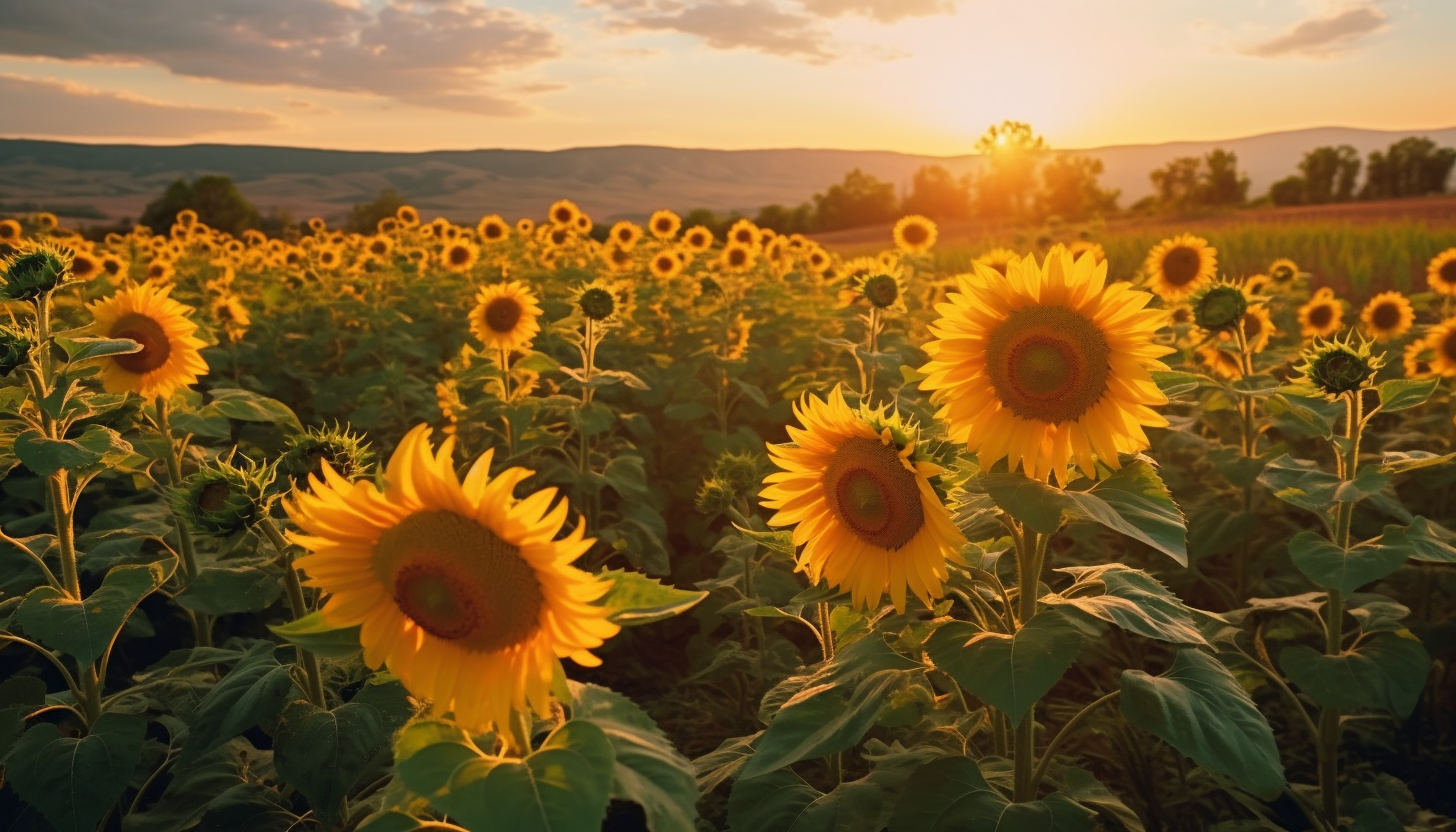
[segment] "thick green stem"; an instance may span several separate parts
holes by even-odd
[[[1320,713],[1318,752],[1319,776],[1322,807],[1326,821],[1333,825],[1338,823],[1338,792],[1340,715],[1337,709],[1326,708]],[[1349,449],[1339,465],[1343,479],[1352,480],[1357,476],[1363,417],[1362,392],[1356,391],[1345,395],[1347,408],[1345,437],[1349,442]],[[1325,616],[1325,655],[1338,656],[1343,650],[1343,631],[1344,601],[1338,590],[1328,592]],[[1333,542],[1347,551],[1350,545],[1351,527],[1355,503],[1341,502],[1337,505]]]
[[[168,473],[168,486],[178,489],[182,481],[181,456],[179,448],[172,435],[169,417],[169,404],[164,398],[158,397],[156,404],[159,431],[166,445],[166,465]],[[174,511],[173,515],[178,532],[184,588],[194,580],[198,572],[195,544],[187,521]],[[212,646],[211,627],[212,617],[186,609],[187,616],[192,626],[196,646],[203,647]]]
[[[1016,539],[1018,576],[1018,630],[1026,625],[1036,614],[1039,588],[1039,579],[1050,535],[1042,535],[1023,525]],[[1027,802],[1036,799],[1037,786],[1034,775],[1036,765],[1035,752],[1035,702],[1021,717],[1021,721],[1015,728],[1013,755],[1013,801]]]
[[[265,517],[259,525],[279,555],[284,571],[284,581],[291,613],[296,622],[308,614],[302,588],[289,546],[272,518]],[[311,702],[321,708],[328,708],[319,664],[316,655],[301,647],[296,647],[300,665],[304,671],[308,687],[307,694]]]
[[[1031,778],[1031,788],[1034,795],[1044,777],[1056,750],[1070,734],[1072,730],[1090,715],[1098,707],[1114,700],[1120,695],[1120,691],[1113,691],[1090,703],[1069,720],[1050,742]]]

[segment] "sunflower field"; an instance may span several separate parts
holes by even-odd
[[[185,210],[165,235],[142,228],[89,242],[46,215],[0,220],[0,665],[0,830],[22,831],[653,832],[1387,831],[1456,829],[1456,421],[1456,233],[1400,231],[1399,261],[1357,246],[1357,228],[1330,235],[1181,233],[946,248],[927,218],[902,218],[887,251],[843,252],[739,222],[721,239],[667,211],[603,230],[566,199],[537,220],[488,216],[469,228],[404,207],[370,235],[343,234],[317,218],[291,239],[221,234]]]

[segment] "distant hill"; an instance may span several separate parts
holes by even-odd
[[[510,218],[542,215],[553,200],[570,196],[598,220],[643,216],[657,208],[755,211],[766,204],[796,205],[841,179],[846,171],[857,167],[907,190],[914,172],[925,164],[939,164],[959,174],[977,169],[983,159],[975,155],[936,157],[889,152],[798,149],[730,151],[639,146],[584,148],[556,151],[488,150],[399,153],[199,144],[179,146],[95,145],[23,140],[0,140],[0,206],[68,208],[81,215],[133,218],[174,179],[209,173],[229,175],[262,210],[283,206],[298,216],[342,217],[354,203],[370,200],[383,188],[396,188],[429,216],[443,215],[462,222],[495,212]],[[1323,145],[1350,144],[1364,155],[1409,135],[1427,136],[1442,146],[1456,146],[1456,127],[1425,131],[1383,131],[1342,128],[1317,128],[1226,140],[1119,146],[1063,151],[1102,158],[1105,166],[1103,185],[1121,189],[1124,207],[1152,191],[1147,174],[1176,156],[1199,155],[1219,146],[1235,152],[1252,181],[1251,195],[1263,194],[1271,182],[1293,172],[1304,151]]]

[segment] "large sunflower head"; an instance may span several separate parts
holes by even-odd
[[[1424,341],[1431,355],[1430,368],[1433,373],[1444,376],[1456,376],[1456,317],[1450,317],[1430,329]]]
[[[470,331],[487,347],[509,352],[525,349],[540,331],[539,318],[542,312],[538,299],[519,280],[490,285],[481,289],[476,298],[477,304],[470,316]]]
[[[659,210],[652,215],[649,221],[648,226],[652,234],[658,239],[667,240],[674,238],[681,227],[681,218],[675,213],[668,210]],[[711,243],[711,235],[708,243]]]
[[[1341,329],[1343,324],[1344,308],[1343,302],[1336,298],[1329,287],[1321,287],[1311,299],[1297,311],[1303,337],[1328,337]]]
[[[1414,322],[1414,311],[1408,298],[1398,291],[1387,291],[1373,297],[1362,310],[1361,319],[1365,332],[1378,341],[1385,341],[1400,337],[1409,331]]]
[[[590,667],[601,662],[589,652],[619,630],[595,602],[610,588],[608,583],[570,565],[593,545],[579,521],[569,535],[559,536],[570,510],[552,487],[515,500],[514,489],[535,472],[513,466],[491,477],[489,450],[460,479],[452,466],[453,438],[433,452],[427,426],[411,429],[387,464],[382,490],[369,480],[350,483],[325,466],[322,478],[311,477],[309,491],[297,490],[285,508],[300,530],[292,539],[308,551],[298,562],[309,583],[328,595],[321,614],[340,626],[359,625],[365,661],[372,667],[386,666],[418,698],[429,700],[434,713],[453,712],[456,720],[479,731],[509,724],[513,711],[549,715],[551,685],[564,656]]]
[[[205,343],[194,336],[198,326],[187,317],[193,309],[168,297],[171,287],[147,282],[136,286],[122,289],[110,297],[92,303],[89,307],[94,319],[91,330],[100,337],[133,340],[142,346],[138,352],[100,358],[101,377],[107,392],[135,392],[145,398],[169,398],[176,389],[194,384],[209,368],[198,351]]]
[[[794,526],[793,543],[801,548],[798,566],[815,584],[823,577],[831,586],[850,591],[855,607],[870,609],[887,593],[898,611],[905,611],[907,588],[929,607],[941,594],[948,559],[956,559],[963,538],[929,480],[942,470],[918,454],[918,429],[885,409],[850,408],[837,386],[825,401],[808,394],[795,405],[795,416],[803,427],[787,427],[792,444],[768,446],[770,458],[780,470],[764,478],[763,505],[775,511],[769,525]]]
[[[893,228],[893,237],[896,247],[907,253],[921,254],[929,250],[936,242],[938,231],[936,224],[928,218],[917,215],[910,215],[901,218]]]
[[[1216,249],[1208,245],[1207,240],[1188,234],[1183,234],[1163,241],[1151,250],[1144,267],[1152,288],[1166,301],[1178,301],[1188,297],[1216,275],[1217,267]]]
[[[1166,311],[1145,308],[1153,296],[1123,283],[1106,284],[1107,266],[1086,255],[1076,260],[1058,244],[1039,265],[1033,256],[1013,261],[1006,276],[978,263],[973,274],[959,277],[959,290],[936,308],[942,317],[929,328],[935,339],[924,348],[932,360],[920,369],[928,375],[920,384],[940,406],[937,416],[948,423],[950,436],[978,452],[981,468],[988,469],[1001,458],[1035,478],[1068,481],[1068,465],[1074,460],[1084,475],[1097,477],[1096,458],[1116,469],[1120,454],[1138,451],[1149,446],[1143,427],[1168,424],[1152,407],[1167,402],[1149,371],[1166,368],[1158,359],[1174,350],[1155,343],[1154,336],[1166,321]]]
[[[1428,283],[1431,289],[1439,293],[1448,295],[1456,294],[1456,246],[1442,252],[1434,257],[1428,265],[1427,272]]]

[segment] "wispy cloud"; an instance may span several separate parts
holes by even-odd
[[[582,5],[608,11],[605,25],[608,31],[620,34],[650,31],[678,32],[698,37],[710,47],[727,50],[743,49],[815,63],[828,63],[835,58],[828,32],[815,16],[786,10],[769,0],[702,0],[690,3],[677,0],[583,0]]]
[[[281,126],[280,120],[268,112],[188,106],[157,101],[127,94],[104,91],[76,83],[46,78],[33,78],[9,73],[0,75],[0,111],[8,113],[7,126],[31,136],[174,138],[191,138],[214,133],[261,130]]]
[[[529,109],[497,87],[500,74],[534,65],[562,54],[557,36],[538,20],[517,11],[488,7],[472,0],[388,0],[382,5],[348,4],[329,0],[167,0],[50,0],[15,4],[0,16],[0,54],[79,61],[153,63],[180,75],[256,85],[283,86],[373,94],[408,103],[488,115],[524,115]]]
[[[1239,51],[1250,56],[1275,58],[1292,56],[1318,58],[1335,57],[1348,52],[1369,36],[1388,28],[1388,18],[1385,12],[1373,5],[1356,5],[1334,10],[1328,13],[1303,20],[1285,31],[1267,39],[1243,46]]]
[[[823,17],[838,17],[851,14],[867,17],[883,23],[893,23],[903,19],[951,13],[955,11],[956,0],[800,0],[805,11]]]

